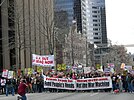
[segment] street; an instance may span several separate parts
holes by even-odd
[[[72,93],[33,93],[27,94],[27,100],[133,100],[134,98],[134,93],[120,93],[116,94],[110,93],[103,93],[99,92],[93,93],[89,92],[91,93],[84,92],[86,93],[79,93],[76,92]],[[0,95],[0,100],[17,100],[17,95],[14,96],[10,95],[7,97],[4,95]]]

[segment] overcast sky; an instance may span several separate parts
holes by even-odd
[[[106,4],[106,13],[107,27],[107,31],[108,39],[110,39],[111,40],[113,44],[117,44],[121,45],[120,44],[124,45],[129,44],[134,44],[134,0],[105,0]],[[134,47],[129,48],[131,47],[127,48],[128,50],[128,52],[134,53]]]

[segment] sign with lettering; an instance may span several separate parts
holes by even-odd
[[[3,69],[2,76],[2,77],[7,78],[8,76],[8,70],[7,69]]]
[[[111,77],[99,77],[97,78],[93,78],[81,79],[77,79],[76,82],[76,89],[79,90],[84,90],[97,89],[101,89],[112,88],[112,84]]]
[[[40,55],[32,54],[32,65],[39,66],[55,66],[54,59],[54,55]]]
[[[44,88],[50,88],[63,89],[71,90],[75,90],[76,88],[75,80],[70,79],[56,78],[45,78],[44,83]]]
[[[57,70],[60,71],[62,70],[63,71],[67,70],[66,69],[66,64],[57,64]]]
[[[44,88],[55,88],[60,89],[75,90],[83,90],[98,89],[103,89],[112,88],[112,82],[111,77],[100,77],[96,78],[92,78],[80,79],[75,80],[71,79],[55,78],[45,78],[44,83]]]

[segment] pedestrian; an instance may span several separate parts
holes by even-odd
[[[22,79],[20,80],[20,83],[18,88],[18,93],[20,96],[18,96],[18,100],[21,99],[21,100],[27,100],[27,97],[26,97],[26,89],[29,86],[26,84],[26,80],[25,79]],[[20,97],[21,96],[21,97]]]
[[[128,92],[132,93],[133,92],[131,83],[132,79],[132,75],[129,73],[128,72],[126,79],[128,87]]]
[[[1,93],[4,94],[6,90],[4,89],[6,89],[5,85],[6,87],[6,79],[2,78],[0,79],[1,89]]]
[[[14,95],[14,89],[12,81],[12,79],[8,79],[7,77],[6,82],[6,96],[8,96],[10,90],[12,94],[13,97]]]

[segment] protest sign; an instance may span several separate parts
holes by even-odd
[[[8,76],[8,70],[7,69],[3,69],[2,76],[2,77],[7,78]]]
[[[32,65],[39,66],[55,66],[54,59],[54,55],[40,55],[32,54]]]
[[[8,71],[8,79],[9,79],[13,78],[14,72],[12,71]]]

